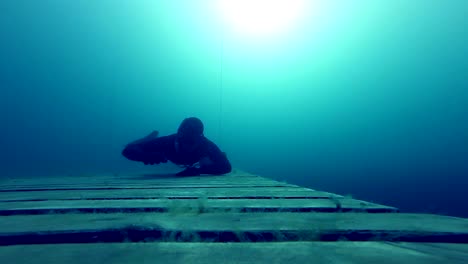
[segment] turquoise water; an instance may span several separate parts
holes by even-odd
[[[396,206],[406,211],[438,213],[468,217],[465,194],[468,183],[468,24],[468,0],[364,1],[312,1],[296,23],[276,36],[254,38],[226,26],[212,1],[48,0],[41,1],[3,0],[0,4],[0,147],[0,173],[4,176],[35,175],[74,175],[159,169],[132,163],[120,156],[121,149],[128,142],[158,129],[162,135],[173,133],[184,117],[199,116],[205,123],[206,135],[226,151],[234,167],[316,189],[352,195],[357,198]]]

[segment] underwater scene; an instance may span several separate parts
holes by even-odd
[[[399,208],[403,212],[425,213],[467,217],[468,153],[468,0],[323,1],[251,1],[203,0],[197,1],[151,0],[1,0],[0,5],[0,180],[27,177],[71,176],[92,178],[103,174],[124,175],[141,172],[149,173],[222,174],[237,169],[279,181]],[[210,161],[200,160],[201,168],[185,167],[199,160],[169,154],[149,161],[129,146],[136,141],[151,138],[165,138],[169,145],[185,151],[183,142],[192,142],[193,138],[186,136],[194,131],[200,135],[213,155]]]

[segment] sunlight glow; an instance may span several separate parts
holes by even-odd
[[[250,38],[268,38],[274,36],[280,35],[291,29],[305,14],[307,0],[218,0],[217,3],[221,18],[229,29],[236,34],[243,35]]]

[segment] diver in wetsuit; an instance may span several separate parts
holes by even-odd
[[[170,161],[178,165],[186,166],[186,169],[176,174],[178,176],[193,176],[203,174],[212,174],[219,175],[231,172],[231,165],[225,154],[211,141],[203,135],[204,127],[200,119],[194,117],[190,117],[183,120],[176,134],[161,137],[157,137],[159,132],[155,131],[143,138],[130,143],[125,147],[121,154],[130,160],[142,162],[147,165],[163,163]]]

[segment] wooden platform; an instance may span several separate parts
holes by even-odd
[[[95,176],[0,179],[0,263],[7,263],[182,263],[401,263],[468,263],[468,219],[426,214],[400,214],[397,208],[377,204],[280,182],[239,171],[222,176],[177,177],[165,174],[101,175]]]

